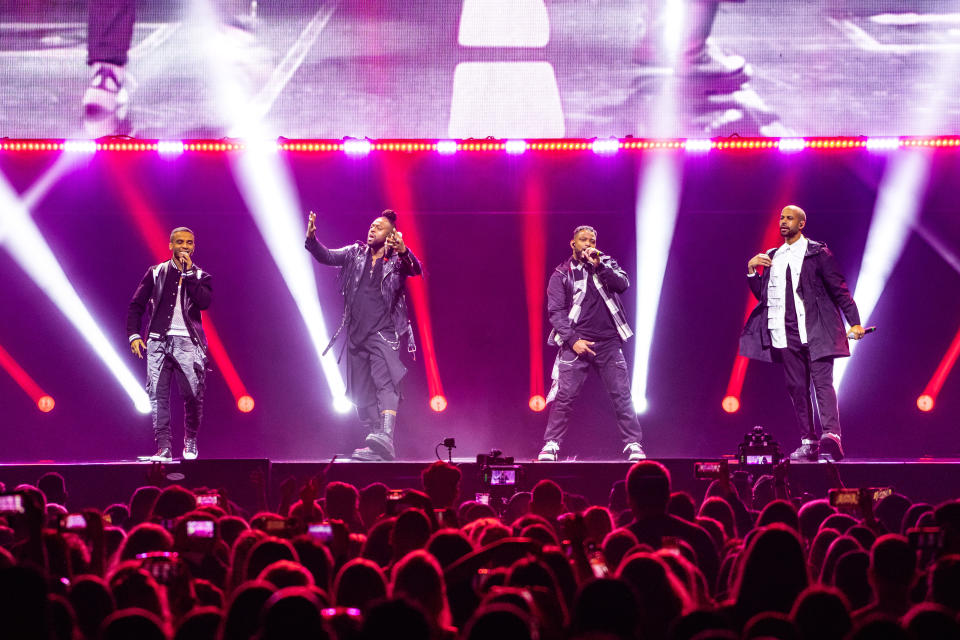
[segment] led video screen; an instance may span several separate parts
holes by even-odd
[[[10,137],[96,137],[119,134],[145,138],[284,136],[298,138],[370,138],[661,137],[888,135],[938,135],[955,133],[960,125],[960,1],[821,0],[720,2],[713,0],[233,0],[20,0],[0,4],[0,135]]]

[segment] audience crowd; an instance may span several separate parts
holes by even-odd
[[[721,471],[700,502],[685,492],[672,492],[668,469],[655,461],[636,463],[611,490],[607,505],[593,505],[546,479],[493,505],[460,499],[461,470],[441,461],[423,469],[421,489],[396,490],[376,482],[362,488],[318,476],[301,485],[292,478],[283,483],[278,508],[269,510],[263,493],[259,512],[249,514],[232,502],[224,489],[141,486],[125,505],[74,505],[61,474],[47,473],[35,483],[5,488],[0,511],[0,637],[15,640],[323,640],[535,640],[599,639],[694,640],[773,638],[783,640],[960,639],[960,500],[932,506],[893,492],[874,503],[868,494],[839,510],[825,498],[791,496],[784,469],[750,483]]]

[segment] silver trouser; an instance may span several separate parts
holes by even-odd
[[[202,417],[207,357],[202,348],[194,343],[189,337],[169,336],[162,339],[147,339],[147,382],[146,389],[151,403],[154,433],[158,448],[171,447],[170,412],[170,385],[171,377],[176,379],[180,394],[184,401],[184,435],[186,439],[195,439]]]

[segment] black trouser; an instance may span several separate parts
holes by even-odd
[[[107,62],[121,66],[127,64],[129,50],[131,46],[136,16],[136,0],[88,0],[88,52],[87,63]],[[228,20],[241,11],[244,3],[239,0],[214,0],[213,5],[220,15],[220,19],[224,21]]]
[[[834,434],[839,437],[841,432],[840,428],[837,396],[833,383],[833,357],[811,361],[808,346],[789,346],[782,349],[774,349],[775,358],[782,363],[788,393],[794,406],[801,437],[805,439],[817,439],[814,421],[815,409],[811,395],[811,385],[815,397],[823,434]]]
[[[622,437],[625,444],[642,442],[642,432],[632,400],[629,374],[619,338],[598,341],[591,347],[597,355],[584,354],[579,356],[567,345],[562,346],[557,365],[556,393],[550,405],[550,411],[544,436],[545,441],[561,442],[567,431],[570,413],[590,369],[597,371],[613,403]]]
[[[356,405],[359,420],[369,432],[375,430],[379,424],[379,414],[385,411],[397,411],[401,397],[400,384],[407,371],[399,358],[399,341],[394,333],[387,334],[387,339],[383,337],[383,332],[377,332],[367,337],[358,344],[349,343],[346,351],[347,396]]]

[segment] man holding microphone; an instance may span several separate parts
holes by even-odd
[[[185,414],[183,460],[197,459],[197,434],[202,415],[206,368],[209,361],[206,340],[200,312],[208,308],[212,300],[211,275],[197,267],[191,259],[196,246],[193,232],[184,226],[171,231],[169,247],[172,253],[171,259],[148,269],[130,302],[127,319],[127,333],[132,353],[142,359],[145,352],[147,360],[147,390],[151,404],[153,425],[157,448],[156,455],[139,457],[144,461],[172,461],[170,421],[170,380],[175,377],[184,402]],[[146,343],[140,334],[143,312],[147,311],[148,323]]]
[[[832,253],[823,243],[808,239],[802,233],[808,217],[799,206],[788,205],[780,212],[780,234],[784,241],[781,246],[756,255],[747,264],[748,285],[759,302],[748,318],[740,339],[740,354],[748,358],[782,363],[788,392],[794,407],[801,433],[802,445],[789,456],[793,460],[817,461],[820,456],[836,461],[845,457],[841,444],[837,396],[833,383],[833,362],[835,357],[849,357],[848,337],[859,340],[867,332],[861,325],[857,306]],[[822,427],[822,436],[817,440],[810,389],[812,382]],[[850,325],[849,333],[845,330],[841,312]]]
[[[632,463],[646,457],[641,445],[642,432],[633,403],[627,366],[621,345],[632,336],[619,297],[629,286],[629,278],[613,259],[596,249],[597,234],[594,228],[585,225],[576,228],[571,241],[572,255],[556,267],[549,280],[547,294],[548,315],[552,328],[547,342],[559,348],[552,375],[552,385],[546,401],[551,404],[544,438],[545,443],[538,457],[538,461],[557,461],[561,441],[567,431],[570,413],[590,369],[597,371],[614,405],[621,435],[625,445],[623,452]]]

